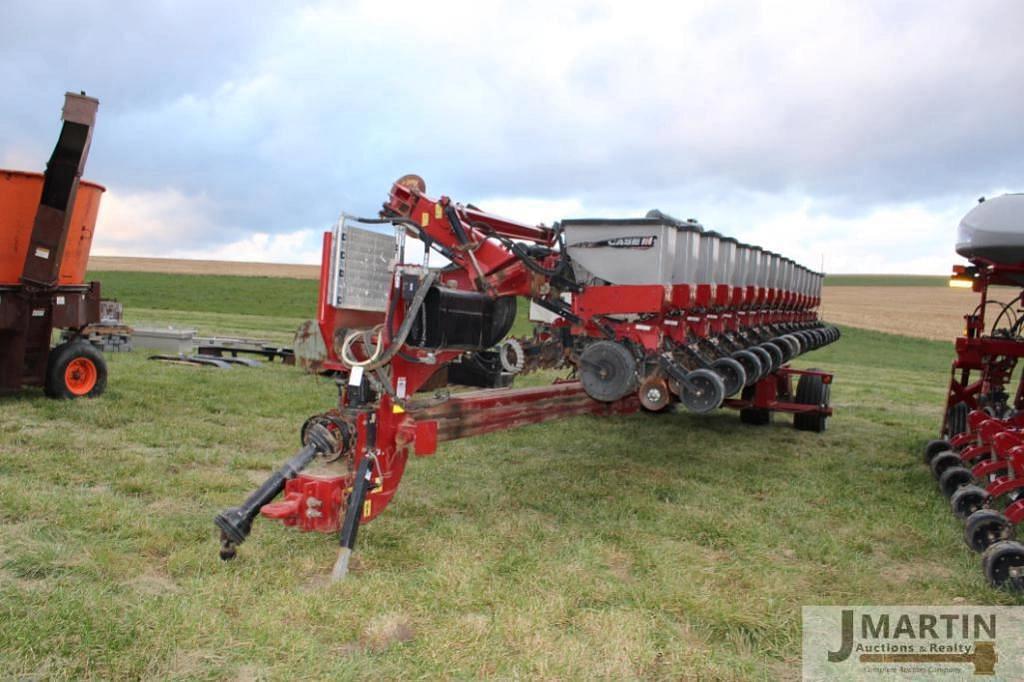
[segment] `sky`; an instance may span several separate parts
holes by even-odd
[[[42,171],[56,140],[64,91],[85,91],[101,101],[86,177],[106,186],[94,243],[95,254],[318,263],[321,234],[344,212],[374,216],[393,181],[408,172],[423,176],[430,196],[443,195],[522,222],[549,224],[562,218],[639,216],[655,207],[830,272],[947,273],[953,261],[956,224],[979,198],[1024,189],[1024,1],[697,2],[335,2],[49,2],[0,1],[0,167]]]

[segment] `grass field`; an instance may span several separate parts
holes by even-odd
[[[585,417],[443,444],[437,456],[411,461],[396,500],[382,517],[362,530],[353,572],[343,584],[326,581],[336,550],[334,537],[298,533],[261,520],[235,562],[220,563],[211,516],[238,501],[296,448],[301,422],[334,403],[334,385],[283,366],[217,371],[149,363],[141,353],[112,356],[108,394],[95,401],[52,402],[37,391],[0,399],[0,665],[2,676],[65,679],[309,679],[477,677],[759,679],[799,678],[800,607],[807,604],[1024,604],[1024,598],[990,590],[918,453],[920,444],[935,432],[948,374],[949,344],[847,328],[841,341],[796,363],[835,370],[834,417],[825,435],[795,432],[783,418],[765,429],[740,425],[734,413]],[[128,320],[197,325],[205,331],[282,338],[313,310],[299,283],[187,278],[125,279],[104,272],[105,291],[131,301]],[[223,301],[245,302],[246,315]]]

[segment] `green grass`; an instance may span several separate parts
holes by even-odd
[[[442,444],[437,456],[411,460],[396,500],[381,518],[363,528],[352,575],[339,585],[325,579],[336,554],[335,538],[297,532],[261,519],[234,563],[219,562],[212,515],[239,501],[295,449],[304,418],[334,404],[334,385],[283,366],[215,371],[149,363],[142,354],[113,355],[108,393],[98,401],[50,402],[36,390],[0,400],[0,666],[4,676],[67,679],[312,679],[469,677],[767,679],[799,676],[801,604],[1024,604],[1024,599],[990,589],[919,455],[919,446],[935,432],[948,376],[950,345],[848,329],[840,343],[801,359],[799,364],[835,370],[834,417],[826,434],[796,433],[782,417],[767,428],[741,426],[733,412],[579,418]],[[194,313],[200,327],[265,335],[304,313],[276,308],[272,317]],[[137,309],[187,322],[188,314],[140,297]]]
[[[90,271],[86,280],[101,280],[103,297],[116,299],[123,303],[126,309],[139,308],[163,310],[178,310],[235,315],[240,314],[275,317],[311,318],[316,312],[318,281],[283,278],[224,275],[185,275],[157,273]]]
[[[836,274],[826,276],[824,283],[827,286],[931,286],[944,287],[948,286],[949,277],[945,275],[899,275],[877,274]]]

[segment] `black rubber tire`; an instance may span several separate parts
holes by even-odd
[[[990,585],[996,588],[1005,588],[1012,591],[1019,592],[1024,591],[1024,545],[1014,541],[1003,541],[994,544],[987,548],[983,555],[982,566],[984,573]]]
[[[968,428],[967,419],[970,410],[966,403],[961,402],[949,408],[947,415],[947,435],[951,437],[966,432]]]
[[[940,440],[938,439],[929,441],[925,446],[923,452],[924,463],[929,466],[933,458],[942,452],[951,451],[951,444],[946,440]]]
[[[970,470],[962,466],[953,466],[946,469],[942,474],[938,481],[939,489],[945,497],[950,498],[961,486],[965,486],[973,482],[973,477]]]
[[[791,334],[785,334],[778,339],[789,347],[789,356],[787,360],[788,361],[801,355],[803,351],[800,341]]]
[[[753,346],[745,350],[754,354],[761,363],[762,373],[760,378],[767,376],[772,372],[772,356],[765,350],[757,346]]]
[[[698,369],[687,373],[687,379],[697,386],[699,392],[695,392],[685,385],[680,386],[680,401],[689,411],[699,414],[709,413],[719,407],[726,396],[724,384],[718,374],[709,369]]]
[[[778,346],[771,342],[766,342],[758,346],[767,352],[771,358],[771,371],[774,372],[780,368],[784,362],[784,358],[782,350]]]
[[[746,374],[743,365],[736,359],[723,357],[715,360],[711,363],[710,367],[722,380],[725,398],[734,395],[744,388],[746,384]]]
[[[43,392],[49,397],[56,399],[73,399],[82,397],[93,398],[99,396],[105,391],[108,375],[107,364],[101,352],[93,345],[83,340],[77,339],[58,345],[49,354]],[[95,372],[95,381],[90,390],[83,394],[76,393],[69,386],[66,379],[68,366],[77,360],[81,360],[91,364]]]
[[[515,322],[518,309],[517,296],[503,296],[495,299],[491,327],[487,342],[489,346],[497,345],[508,335]]]
[[[815,375],[801,375],[798,381],[795,399],[798,404],[828,406],[830,397],[830,384],[826,384],[821,376]],[[806,414],[794,414],[793,427],[798,430],[819,433],[824,432],[827,427],[827,416],[819,413],[808,413]]]
[[[946,451],[935,456],[931,462],[930,467],[933,477],[938,481],[946,470],[951,467],[958,466],[962,466],[962,461],[959,456],[951,451]]]
[[[797,351],[796,355],[802,355],[807,351],[807,347],[802,337],[799,332],[791,332],[786,336],[789,338],[795,343],[797,347]]]
[[[753,386],[761,378],[763,371],[763,367],[761,361],[757,355],[747,350],[740,350],[732,353],[730,356],[742,365],[746,376],[745,387]]]
[[[991,509],[982,509],[973,513],[967,518],[964,531],[964,539],[967,545],[974,551],[979,553],[983,552],[992,545],[1001,541],[1014,539],[1014,527],[1004,515]]]
[[[603,402],[613,402],[636,390],[638,383],[636,359],[626,347],[613,341],[602,340],[594,342],[586,347],[580,357],[579,368],[580,381],[587,395],[596,400]]]
[[[975,512],[987,506],[990,501],[990,497],[987,491],[983,488],[977,485],[969,485],[962,486],[954,492],[950,499],[951,510],[956,517],[962,520],[966,520],[971,515]]]

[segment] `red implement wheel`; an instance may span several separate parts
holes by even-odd
[[[51,351],[44,390],[49,397],[61,399],[70,399],[82,397],[96,397],[104,392],[107,380],[107,368],[106,363],[100,351],[85,341],[72,341],[57,346]]]

